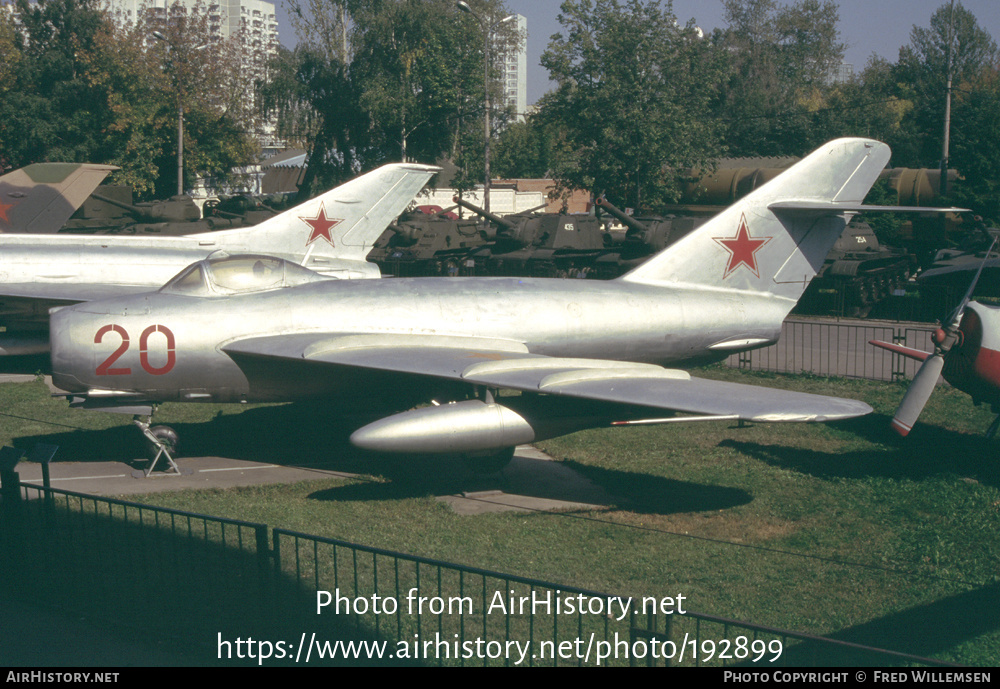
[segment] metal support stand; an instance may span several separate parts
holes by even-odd
[[[151,420],[151,416],[143,417],[136,414],[133,418],[133,423],[139,427],[143,434],[158,451],[144,472],[144,476],[148,478],[154,470],[161,457],[165,457],[173,471],[174,474],[181,475],[182,473],[173,458],[167,446],[150,431]]]

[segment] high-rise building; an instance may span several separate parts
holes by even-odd
[[[527,59],[526,40],[519,40],[515,50],[504,51],[503,61],[504,104],[510,106],[516,114],[517,121],[523,121],[527,108]],[[516,29],[519,36],[526,37],[527,33],[527,21],[525,17],[519,14],[515,15]]]
[[[242,106],[248,112],[252,112],[254,95],[253,82],[266,79],[268,62],[278,53],[278,24],[273,3],[256,0],[148,0],[110,0],[109,9],[119,22],[134,24],[144,17],[152,28],[168,25],[172,16],[197,13],[206,18],[210,42],[234,40],[238,51],[240,88],[245,97]],[[254,123],[257,138],[265,151],[280,148],[283,144],[274,138],[275,123],[271,120]]]
[[[181,8],[185,11],[202,10],[208,14],[210,35],[214,39],[224,40],[237,36],[243,53],[244,67],[255,77],[263,76],[269,59],[276,54],[279,43],[278,34],[278,24],[273,3],[256,0],[159,0],[110,0],[110,12],[120,20],[131,23],[137,22],[141,16],[151,17],[154,24],[158,21],[166,22],[173,7]]]

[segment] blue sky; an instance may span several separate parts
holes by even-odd
[[[845,60],[860,71],[873,53],[895,62],[900,47],[909,43],[910,32],[914,25],[926,27],[934,11],[947,0],[840,0],[840,39],[848,45]],[[505,0],[511,12],[524,15],[528,21],[528,101],[533,103],[550,88],[547,71],[539,65],[539,60],[549,41],[551,35],[561,30],[557,18],[560,4],[559,0]],[[724,26],[722,0],[674,0],[674,12],[682,25],[692,18],[708,33],[715,28]],[[961,0],[960,4],[975,15],[979,22],[996,40],[1000,39],[1000,0]],[[282,44],[293,47],[296,41],[281,0],[274,0],[277,4]]]

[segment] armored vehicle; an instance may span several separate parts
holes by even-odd
[[[625,213],[601,196],[595,202],[596,207],[607,212],[627,228],[621,243],[620,251],[622,266],[622,272],[636,265],[649,256],[665,248],[707,221],[708,217],[684,216],[669,215],[665,216],[643,216],[635,217]]]
[[[449,210],[436,207],[423,207],[413,212],[405,213],[381,235],[368,255],[368,260],[377,264],[384,275],[403,277],[460,275],[468,254],[486,245],[494,233],[488,223],[471,219],[460,219]]]
[[[917,270],[917,257],[903,249],[894,249],[881,245],[870,225],[862,219],[854,217],[831,250],[818,274],[813,280],[796,309],[798,313],[831,314],[858,317],[865,317],[874,306],[905,287],[909,279]]]
[[[133,204],[131,187],[123,185],[102,185],[87,199],[60,230],[59,232],[81,234],[183,235],[255,225],[276,214],[274,210],[244,201],[241,205],[245,208],[242,212],[225,211],[219,202],[207,203],[204,215],[191,196],[174,196],[166,200]]]
[[[617,264],[618,255],[613,238],[595,216],[560,213],[536,213],[541,207],[501,218],[459,198],[454,198],[455,202],[493,224],[496,228],[494,242],[473,254],[476,270],[486,275],[552,277],[588,277],[593,270],[596,277],[613,277],[616,273],[604,275],[605,267]]]

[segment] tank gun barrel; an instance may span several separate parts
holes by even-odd
[[[430,215],[430,217],[435,218],[439,218],[455,210],[458,206],[457,204],[452,206],[442,209]]]
[[[156,223],[167,222],[182,222],[201,219],[201,212],[190,197],[182,196],[175,196],[166,201],[161,201],[139,205],[133,205],[96,193],[92,193],[91,198],[125,210],[130,215],[140,222]]]
[[[511,232],[515,229],[515,225],[505,219],[495,215],[464,200],[458,197],[454,197],[453,202],[463,207],[493,223],[499,227]]]
[[[141,208],[122,202],[94,192],[91,194],[91,198],[110,205],[123,209],[138,220],[141,220],[154,222],[160,219],[146,212]]]
[[[596,205],[605,210],[620,221],[628,228],[637,232],[645,233],[649,231],[647,227],[632,217],[626,214],[611,203],[602,195],[595,202]]]

